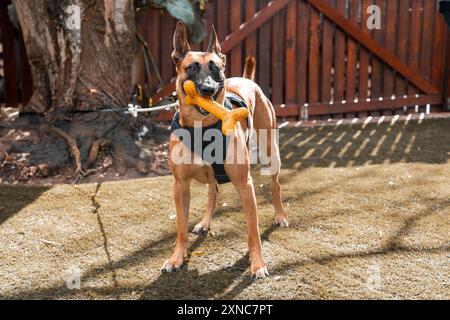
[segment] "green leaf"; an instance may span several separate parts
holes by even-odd
[[[182,21],[186,24],[190,26],[194,23],[195,18],[195,14],[194,9],[191,2],[187,0],[165,0],[162,4],[172,16]]]
[[[196,16],[196,17],[193,24],[189,26],[191,31],[191,40],[193,43],[197,43],[201,41],[206,35],[205,25],[203,19],[197,15]]]
[[[205,37],[206,33],[204,25],[204,21],[197,9],[199,1],[197,0],[192,1],[188,0],[151,0],[148,4],[153,7],[166,9],[170,15],[177,19],[182,21],[190,30],[190,39],[192,43],[198,43]]]

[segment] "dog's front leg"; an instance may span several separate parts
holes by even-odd
[[[265,278],[268,274],[267,267],[262,254],[262,248],[259,229],[256,198],[253,184],[250,172],[250,165],[249,156],[244,136],[241,132],[230,139],[227,151],[227,157],[225,165],[225,169],[231,181],[238,191],[240,199],[242,203],[246,218],[249,252],[251,263],[250,269],[253,276],[260,278]]]
[[[246,164],[226,164],[225,169],[231,181],[236,188],[239,194],[245,214],[245,218],[247,223],[247,233],[248,247],[250,258],[250,270],[253,276],[259,278],[263,278],[269,275],[266,264],[262,255],[261,238],[259,233],[258,216],[258,211],[256,203],[255,188],[254,190],[252,178],[250,175],[250,166],[247,162]]]
[[[166,272],[177,272],[183,265],[184,259],[187,255],[188,243],[188,222],[190,198],[190,180],[186,181],[176,178],[175,179],[173,193],[176,210],[177,220],[177,237],[174,251],[171,257],[163,264],[161,271]]]
[[[260,278],[268,277],[268,270],[262,254],[262,248],[258,223],[258,218],[256,200],[253,184],[249,173],[246,179],[235,184],[241,200],[245,213],[247,228],[248,244],[251,263],[250,270],[253,276]]]

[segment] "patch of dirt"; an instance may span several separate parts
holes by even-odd
[[[0,183],[7,184],[49,185],[61,183],[70,183],[74,181],[75,170],[73,165],[50,170],[48,163],[39,163],[33,160],[33,151],[42,152],[34,147],[42,148],[42,142],[33,131],[0,128]],[[96,172],[89,175],[80,182],[85,183],[123,180],[144,177],[151,177],[171,174],[167,162],[168,138],[168,124],[155,125],[155,128],[149,129],[145,123],[139,123],[139,131],[136,135],[136,144],[140,147],[144,157],[151,159],[151,163],[148,174],[143,175],[133,168],[129,168],[125,175],[119,175],[113,165],[113,156],[109,147],[101,147],[95,164],[92,169]],[[71,157],[67,143],[63,139],[49,137],[46,145],[59,145],[61,159],[54,161],[65,163]],[[8,146],[13,143],[19,145],[26,145],[30,152],[9,152]],[[5,117],[15,118],[15,109],[9,108],[9,112]]]
[[[257,167],[252,171],[257,196],[264,253],[271,275],[268,279],[255,281],[250,278],[244,216],[235,189],[230,185],[220,186],[218,204],[211,230],[207,236],[190,235],[189,264],[187,270],[173,274],[161,274],[159,268],[170,255],[176,236],[171,176],[77,185],[33,186],[0,185],[0,299],[42,298],[47,299],[183,299],[190,298],[209,299],[450,299],[450,288],[448,262],[450,236],[450,129],[450,119],[416,120],[407,122],[362,124],[281,129],[280,138],[283,167],[281,177],[285,203],[291,226],[288,230],[272,227],[273,213],[270,197],[269,179],[260,175]],[[190,230],[198,222],[206,205],[207,187],[194,182],[191,192]]]

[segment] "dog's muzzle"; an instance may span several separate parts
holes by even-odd
[[[212,79],[210,76],[209,76],[204,79],[196,83],[196,87],[199,94],[205,97],[211,97],[215,95],[220,87],[220,84]]]

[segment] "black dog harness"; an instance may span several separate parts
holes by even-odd
[[[197,128],[189,127],[182,127],[179,122],[180,118],[179,112],[177,111],[174,116],[170,128],[170,132],[175,134],[178,138],[184,142],[186,146],[190,147],[192,152],[196,152],[203,160],[203,153],[206,147],[216,141],[206,141],[202,139],[202,143],[201,154],[199,154],[198,150],[194,150],[195,141],[194,136],[194,130],[197,136],[202,137],[204,136],[205,132],[212,129],[220,131],[222,137],[223,157],[222,161],[219,163],[214,162],[210,163],[214,172],[214,176],[219,184],[222,184],[230,182],[230,180],[224,169],[224,162],[226,158],[226,153],[229,137],[223,135],[221,130],[222,126],[222,122],[221,120],[210,126]],[[229,110],[233,110],[233,105],[238,108],[243,107],[247,108],[247,105],[242,98],[235,94],[226,91],[224,102],[224,106]],[[183,136],[187,135],[190,137],[190,144],[183,140]]]

